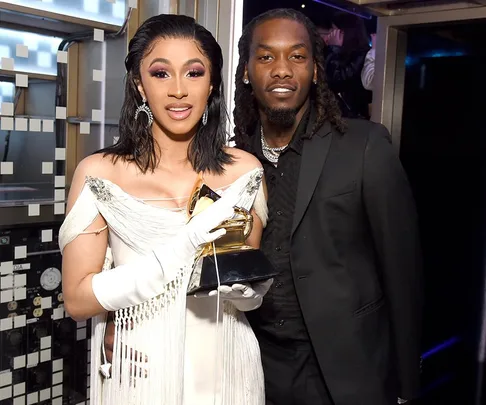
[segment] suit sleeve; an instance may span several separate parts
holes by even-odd
[[[363,188],[364,202],[381,271],[384,291],[390,311],[390,315],[394,340],[400,389],[399,396],[405,399],[413,399],[417,397],[419,389],[422,297],[422,262],[416,208],[409,183],[396,153],[392,145],[388,131],[380,124],[373,124],[369,137],[364,157]]]

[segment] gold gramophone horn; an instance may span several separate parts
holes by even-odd
[[[216,253],[221,253],[241,249],[245,250],[249,248],[245,243],[251,232],[253,227],[253,217],[249,211],[243,208],[235,207],[235,217],[225,221],[213,230],[226,229],[226,234],[216,241],[215,240]],[[202,175],[198,175],[198,179],[196,181],[187,204],[187,212],[189,220],[200,212],[204,210],[207,206],[221,198],[218,194],[206,185],[203,180]],[[204,245],[202,255],[205,256],[209,254],[213,254],[213,244]]]

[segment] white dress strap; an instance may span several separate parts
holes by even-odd
[[[234,191],[240,193],[239,206],[249,210],[253,208],[265,227],[268,219],[268,208],[264,192],[263,177],[263,168],[255,168],[235,181],[232,186],[223,192],[223,196]]]
[[[267,202],[264,191],[264,187],[263,182],[264,180],[261,181],[253,206],[253,210],[254,209],[256,214],[260,219],[262,222],[264,228],[266,227],[268,219],[268,209]]]
[[[84,232],[93,222],[99,213],[94,196],[87,184],[85,183],[81,192],[78,198],[74,204],[71,210],[65,218],[59,232],[59,245],[62,253],[66,245],[74,240],[78,236]]]

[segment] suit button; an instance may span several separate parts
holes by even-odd
[[[278,246],[274,249],[278,252],[281,251],[281,247],[279,246]]]
[[[276,288],[281,288],[283,284],[282,282],[278,281],[275,285]]]
[[[276,326],[280,327],[284,326],[285,322],[285,320],[278,320],[280,321],[276,322]]]
[[[278,210],[277,213],[278,216],[280,216],[284,213],[280,210]]]

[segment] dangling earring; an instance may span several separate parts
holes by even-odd
[[[144,112],[147,115],[148,119],[148,124],[149,128],[152,124],[153,122],[153,116],[152,112],[146,103],[146,99],[144,98],[142,98],[143,104],[137,108],[137,109],[135,113],[135,119],[136,121],[138,117],[140,113],[140,112]]]
[[[247,85],[249,84],[249,81],[246,77],[243,81],[244,84]]]
[[[317,84],[317,80],[315,78],[313,81],[314,84]]]
[[[202,116],[202,124],[204,127],[207,123],[208,117],[208,106],[206,105],[204,112]]]

